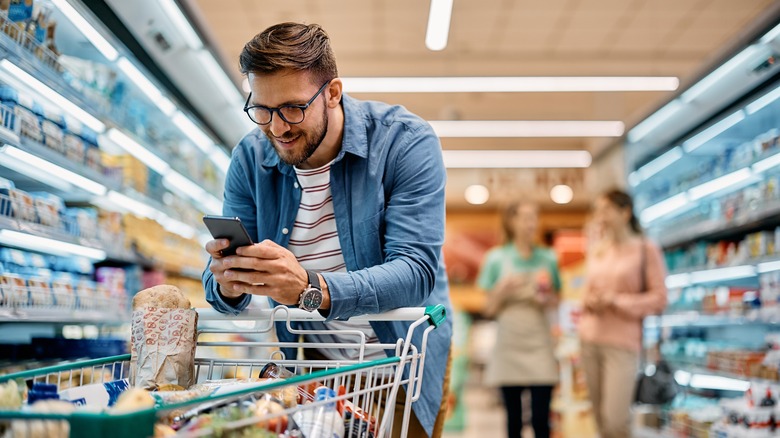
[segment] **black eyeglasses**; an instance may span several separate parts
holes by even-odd
[[[284,105],[277,108],[271,108],[260,105],[247,106],[253,94],[250,93],[244,106],[243,110],[254,123],[261,125],[266,125],[271,122],[274,113],[278,113],[282,120],[289,124],[298,124],[304,121],[305,115],[305,111],[323,91],[331,81],[326,81],[319,89],[316,93],[306,104],[300,105]]]

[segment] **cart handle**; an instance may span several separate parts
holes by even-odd
[[[211,308],[197,308],[199,321],[212,321],[275,320],[278,312],[287,312],[287,321],[323,321],[327,319],[317,312],[308,312],[301,309],[282,306],[278,306],[272,309],[248,309],[235,316],[221,313]],[[438,328],[446,319],[446,309],[442,304],[425,307],[404,307],[377,314],[356,316],[348,319],[350,321],[413,321],[427,316],[431,325]]]

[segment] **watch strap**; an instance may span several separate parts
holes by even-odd
[[[308,279],[310,287],[316,288],[317,289],[322,290],[319,279],[317,273],[310,270],[307,270]]]

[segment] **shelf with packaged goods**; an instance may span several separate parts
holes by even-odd
[[[0,295],[0,323],[12,323],[25,322],[29,323],[94,324],[117,325],[128,324],[130,320],[130,314],[127,298],[124,294],[120,295],[113,295],[104,289],[98,288],[94,290],[80,286],[48,287],[34,286],[30,284],[21,285],[17,284],[5,284]]]
[[[33,41],[18,41],[0,31],[0,80],[41,98],[43,102],[78,121],[101,136],[102,143],[110,142],[126,151],[163,176],[167,184],[176,195],[187,200],[197,207],[212,214],[217,214],[221,211],[220,188],[216,186],[206,189],[203,184],[195,184],[200,178],[190,176],[184,160],[170,155],[156,147],[149,147],[153,142],[132,134],[125,128],[132,123],[117,115],[125,111],[124,105],[111,104],[105,99],[89,99],[88,93],[99,94],[88,86],[79,82],[74,75],[68,75],[71,79],[65,81],[64,68],[52,54],[36,57],[31,50],[25,49],[24,44],[34,46],[39,44]],[[210,156],[218,153],[219,147],[210,143],[210,151],[201,151],[201,145],[192,145],[187,136],[190,131],[199,130],[187,116],[177,110],[167,125],[184,127],[179,134],[182,142],[188,143],[196,154],[203,154],[208,162]],[[3,29],[14,24],[6,20],[0,24]],[[224,164],[215,165],[224,172]],[[157,108],[150,102],[146,104],[149,108]],[[223,164],[228,157],[222,157]],[[187,123],[179,121],[186,119]]]
[[[93,310],[69,310],[53,308],[51,309],[22,309],[10,311],[6,309],[0,308],[0,324],[5,323],[46,323],[69,324],[121,325],[130,324],[130,314],[115,314],[110,312]]]
[[[670,289],[687,287],[693,285],[719,284],[738,281],[746,281],[757,278],[760,274],[780,270],[780,258],[776,255],[752,259],[749,259],[729,265],[712,267],[707,266],[693,267],[672,271],[667,275],[666,282],[666,286]]]
[[[722,327],[752,325],[763,325],[780,327],[780,320],[768,319],[764,319],[759,316],[755,317],[724,315],[726,314],[707,314],[696,311],[679,311],[681,312],[666,313],[662,315],[655,315],[645,318],[644,324],[645,328],[674,327]]]

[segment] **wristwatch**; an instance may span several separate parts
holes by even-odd
[[[304,310],[311,312],[319,309],[323,302],[323,295],[318,276],[315,272],[307,270],[309,284],[300,294],[298,303],[298,307]]]

